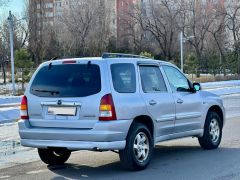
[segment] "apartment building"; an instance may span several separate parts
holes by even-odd
[[[30,0],[29,3],[29,9],[31,17],[30,17],[33,21],[33,18],[37,18],[35,19],[40,22],[41,22],[42,20],[43,24],[49,23],[52,24],[54,19],[54,0]]]
[[[62,35],[66,32],[66,28],[63,23],[64,19],[68,13],[74,10],[77,8],[81,8],[82,4],[82,11],[86,10],[83,4],[86,4],[93,9],[99,9],[98,18],[99,23],[105,22],[104,26],[108,29],[109,36],[116,37],[117,33],[117,8],[116,10],[117,4],[117,0],[29,0],[29,9],[31,16],[31,21],[30,26],[36,27],[37,31],[39,32],[43,29],[44,25],[54,25],[56,31],[61,40]],[[97,28],[97,23],[96,26]]]
[[[141,2],[138,0],[116,0],[116,10],[117,28],[117,35],[116,33],[117,41],[117,47],[122,50],[129,49],[129,47],[131,43],[131,41],[128,36],[135,32],[131,32],[133,31],[137,31],[137,26],[134,26],[131,21],[131,16],[130,14],[134,13],[137,3]]]

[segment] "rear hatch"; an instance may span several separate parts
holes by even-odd
[[[37,127],[62,128],[92,129],[99,118],[99,107],[101,98],[104,94],[102,92],[101,73],[100,64],[91,64],[89,60],[85,62],[65,64],[66,63],[51,63],[39,69],[34,78],[28,90],[27,96],[28,100],[28,110],[29,120],[31,125]]]

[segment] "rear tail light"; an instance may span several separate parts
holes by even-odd
[[[24,96],[23,95],[20,107],[20,113],[21,119],[25,120],[29,119],[28,112],[27,98],[28,97]]]
[[[100,109],[99,120],[102,121],[106,121],[117,120],[114,104],[112,97],[112,95],[110,94],[106,94],[108,95],[103,96],[100,103]]]

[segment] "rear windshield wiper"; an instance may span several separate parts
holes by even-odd
[[[47,93],[51,93],[52,95],[57,94],[55,95],[59,94],[59,91],[54,91],[46,90],[32,89],[33,91]]]

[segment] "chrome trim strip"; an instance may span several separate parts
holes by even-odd
[[[176,116],[176,120],[186,119],[197,118],[202,116],[202,114],[200,113],[191,113],[191,114],[177,115]]]
[[[175,116],[166,116],[168,117],[164,116],[166,117],[162,117],[158,119],[156,119],[156,122],[161,122],[170,121],[174,121],[175,120]]]
[[[71,102],[65,102],[63,100],[60,106],[81,106],[81,103]],[[53,101],[55,102],[41,102],[41,105],[52,106],[59,106],[58,103],[58,101]]]

